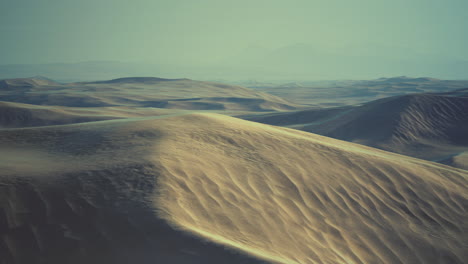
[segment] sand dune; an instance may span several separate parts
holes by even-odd
[[[289,100],[296,103],[313,105],[323,107],[351,105],[361,103],[365,103],[370,101],[388,97],[416,93],[422,93],[435,92],[440,93],[458,89],[468,88],[468,80],[442,80],[424,77],[414,78],[403,76],[398,77],[382,78],[371,80],[341,80],[319,81],[307,81],[282,84],[274,83],[239,83],[242,85],[273,94]]]
[[[154,162],[148,159],[148,153],[152,151],[159,137],[157,121],[122,121],[118,120],[62,126],[0,130],[0,264],[39,263],[58,264],[67,263],[118,264],[139,263],[262,263],[257,259],[227,250],[222,246],[206,242],[194,236],[174,229],[155,214],[159,209],[152,205],[153,197],[158,190],[157,183],[159,173]]]
[[[212,243],[224,245],[248,255],[276,263],[466,263],[468,240],[467,236],[468,178],[467,171],[291,129],[275,127],[215,114],[191,114],[159,118],[117,120],[49,127],[0,130],[0,156],[0,179],[1,263],[158,263],[256,263],[256,259],[236,254]]]
[[[33,105],[28,104],[5,102],[0,101],[0,128],[8,128],[31,127],[70,124],[106,120],[128,118],[154,117],[158,116],[169,115],[189,112],[187,111],[172,109],[162,109],[150,107],[127,107],[123,106],[111,107],[74,107]]]
[[[354,107],[346,107],[264,115],[244,117],[251,120],[264,123],[287,126],[335,138],[358,143],[394,152],[424,159],[438,161],[445,160],[449,157],[468,151],[468,97],[463,97],[463,90],[442,94],[417,94],[393,97],[382,99]],[[460,167],[459,162],[451,164]]]
[[[5,90],[21,89],[45,86],[56,86],[61,85],[58,83],[53,81],[46,78],[43,78],[34,77],[30,78],[22,78],[10,79],[0,80],[0,91]]]
[[[32,78],[1,80],[6,88],[0,88],[0,100],[5,101],[41,105],[53,105],[73,107],[105,107],[116,106],[139,107],[150,107],[189,110],[255,111],[276,111],[296,109],[298,106],[272,95],[243,87],[218,83],[198,81],[186,79],[166,79],[150,77],[131,77],[105,81],[60,84],[45,80]]]
[[[181,81],[188,80],[190,80],[185,78],[177,79],[172,79],[153,77],[125,77],[123,78],[119,78],[110,80],[100,81],[88,82],[84,82],[82,83],[93,84],[103,84],[108,83],[106,84],[113,83],[138,83],[142,84],[143,83],[148,84],[152,84],[160,82]]]
[[[57,125],[95,121],[114,119],[119,118],[114,116],[94,115],[90,112],[86,115],[78,113],[73,113],[73,111],[67,111],[63,108],[51,107],[43,107],[25,104],[2,102],[0,100],[0,128],[28,127],[33,126],[38,126]]]
[[[440,93],[441,95],[454,96],[464,97],[468,97],[468,88],[463,88],[465,89],[458,89],[456,90],[443,93]]]

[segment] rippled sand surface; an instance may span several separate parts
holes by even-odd
[[[251,122],[216,114],[188,114],[168,117],[106,121],[51,127],[0,130],[0,203],[0,247],[1,263],[30,263],[35,260],[51,263],[182,263],[258,263],[257,259],[277,263],[464,263],[468,258],[467,218],[468,198],[468,175],[466,171],[309,133]]]
[[[179,118],[177,122],[167,122],[163,129],[171,133],[160,142],[158,159],[161,167],[160,195],[154,204],[164,210],[166,219],[178,226],[207,238],[280,263],[463,263],[468,259],[467,250],[467,172],[328,138],[292,130],[266,126],[217,115],[193,115]],[[189,124],[180,129],[180,124]]]

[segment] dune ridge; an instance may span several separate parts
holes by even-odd
[[[305,81],[298,83],[288,83],[284,84],[248,82],[240,83],[248,87],[254,87],[259,90],[273,94],[289,100],[292,102],[324,107],[353,105],[360,104],[388,97],[419,93],[445,93],[449,91],[460,89],[466,89],[468,86],[468,80],[443,80],[425,77],[415,78],[403,76],[398,77],[382,78],[371,80],[339,80],[317,81]]]
[[[161,193],[157,201],[166,213],[165,217],[178,226],[211,239],[246,251],[258,256],[280,263],[463,263],[467,256],[466,249],[467,244],[466,201],[467,174],[463,171],[331,139],[287,129],[267,127],[220,116],[203,116],[180,117],[187,123],[204,124],[169,137],[161,146],[161,165],[164,172],[160,181]]]
[[[95,121],[114,119],[119,117],[102,115],[93,115],[91,112],[87,114],[69,111],[55,107],[54,108],[48,107],[41,107],[27,104],[11,103],[0,101],[0,128],[10,128],[23,127],[38,126],[57,125]]]
[[[155,117],[180,113],[186,113],[190,111],[174,109],[164,109],[149,107],[127,107],[123,106],[111,107],[71,107],[59,106],[37,105],[17,103],[7,102],[0,101],[0,128],[9,128],[32,127],[71,124],[106,120],[136,118],[151,117]]]
[[[135,257],[135,263],[222,263],[257,263],[261,261],[226,252],[222,248],[204,245],[200,239],[227,246],[245,254],[276,263],[467,263],[467,247],[468,175],[466,171],[338,140],[291,129],[271,126],[216,114],[199,113],[157,118],[114,120],[49,127],[0,130],[0,155],[22,151],[30,154],[28,166],[15,166],[24,163],[21,155],[12,155],[8,161],[0,160],[0,182],[2,207],[0,221],[3,225],[0,249],[19,264],[36,259],[57,263],[72,256],[82,263],[125,263]],[[54,166],[38,166],[47,162]],[[63,255],[54,255],[58,248]]]
[[[149,107],[188,110],[247,111],[278,111],[295,109],[300,107],[276,96],[243,87],[213,82],[199,81],[187,79],[167,79],[152,77],[129,77],[104,81],[70,83],[60,84],[48,80],[31,78],[0,80],[0,100],[4,101],[40,105],[49,105],[75,107],[109,107],[116,106],[139,107]]]
[[[40,77],[33,77],[29,78],[22,78],[8,79],[0,80],[0,91],[3,90],[19,89],[24,88],[30,88],[44,86],[56,86],[60,85],[60,84],[52,80],[46,78]]]
[[[228,250],[221,246],[201,240],[197,237],[172,228],[155,213],[160,210],[152,205],[152,197],[158,189],[156,185],[159,173],[154,163],[147,158],[160,137],[157,119],[153,118],[145,120],[115,120],[76,124],[0,130],[0,264],[28,264],[32,263],[67,264],[121,264],[136,263],[140,264],[161,263],[229,263],[258,264],[264,261]]]
[[[84,82],[81,83],[88,84],[111,83],[153,83],[162,82],[169,81],[167,82],[174,81],[190,80],[185,78],[176,79],[172,79],[153,77],[122,77],[124,78],[120,78],[104,81]]]
[[[374,101],[358,106],[350,106],[338,108],[322,109],[317,109],[288,113],[277,113],[266,115],[254,115],[244,117],[250,120],[269,124],[286,126],[322,135],[366,145],[414,157],[436,161],[446,160],[451,156],[456,156],[468,151],[468,98],[463,96],[459,91],[445,94],[415,94],[386,98]],[[445,162],[455,166],[461,166],[449,161]]]

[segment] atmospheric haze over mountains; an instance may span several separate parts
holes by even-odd
[[[369,54],[358,51],[353,55],[348,48],[331,52],[324,52],[313,45],[298,44],[271,51],[260,49],[253,53],[249,48],[230,57],[214,62],[192,65],[181,62],[177,63],[165,64],[158,62],[149,63],[144,62],[94,61],[74,63],[19,64],[0,65],[0,78],[17,78],[36,75],[45,76],[61,81],[83,81],[109,79],[125,76],[147,76],[162,75],[169,78],[188,77],[205,80],[221,80],[229,82],[235,82],[247,80],[272,81],[301,81],[347,79],[354,80],[406,75],[413,76],[428,76],[446,79],[467,79],[468,59],[448,58],[426,54],[418,54],[404,51],[400,54],[385,55],[385,49],[380,54]]]
[[[122,0],[112,1],[107,0],[74,2],[53,0],[43,1],[26,0],[2,2],[0,9],[4,11],[0,17],[0,33],[3,37],[0,46],[0,78],[15,78],[41,75],[61,81],[84,81],[108,79],[130,76],[162,76],[168,78],[187,78],[209,80],[225,79],[232,81],[253,79],[266,80],[303,80],[370,79],[395,76],[426,76],[444,79],[466,79],[468,38],[465,32],[468,25],[465,12],[468,8],[466,1],[405,0],[385,1],[359,0],[312,1],[302,0],[287,1],[241,0],[234,2],[210,0],[192,1],[185,0],[165,1],[136,0],[131,3]]]

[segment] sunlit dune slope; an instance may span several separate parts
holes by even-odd
[[[428,94],[419,94],[391,97],[371,102],[360,106],[311,110],[299,112],[275,114],[247,117],[251,120],[270,124],[287,126],[306,131],[335,138],[358,143],[402,154],[429,160],[438,161],[446,160],[450,157],[458,155],[468,150],[468,97],[463,96],[463,90],[444,95]],[[449,163],[456,166],[456,163]]]
[[[241,254],[175,229],[157,215],[159,209],[153,205],[153,199],[159,189],[157,182],[160,174],[156,162],[147,158],[154,152],[161,137],[158,120],[136,121],[115,120],[71,125],[0,130],[0,264],[29,264],[36,263],[59,264],[130,264],[173,263],[177,264],[226,263],[263,263],[258,259]]]
[[[77,256],[88,263],[98,263],[100,258],[109,263],[125,263],[120,256],[141,256],[135,263],[241,263],[220,248],[206,248],[196,243],[198,237],[236,249],[244,253],[277,263],[465,263],[468,258],[467,245],[468,175],[466,171],[291,129],[275,127],[215,114],[190,114],[157,119],[107,121],[63,126],[0,131],[1,156],[9,158],[0,160],[2,205],[1,218],[3,237],[0,249],[9,254],[10,259],[34,257],[51,260],[56,253]],[[182,259],[177,262],[169,257],[184,254]],[[196,237],[187,236],[177,229],[188,231]],[[156,256],[166,257],[166,262],[156,261]],[[164,224],[166,220],[175,230]]]
[[[160,145],[158,158],[162,167],[162,177],[160,181],[161,195],[155,204],[164,209],[167,218],[175,224],[206,237],[282,263],[463,263],[467,258],[467,192],[468,176],[466,172],[315,135],[251,123],[221,116],[182,116],[180,124],[167,122],[164,127],[171,133]],[[182,124],[186,127],[183,131],[176,128]]]

